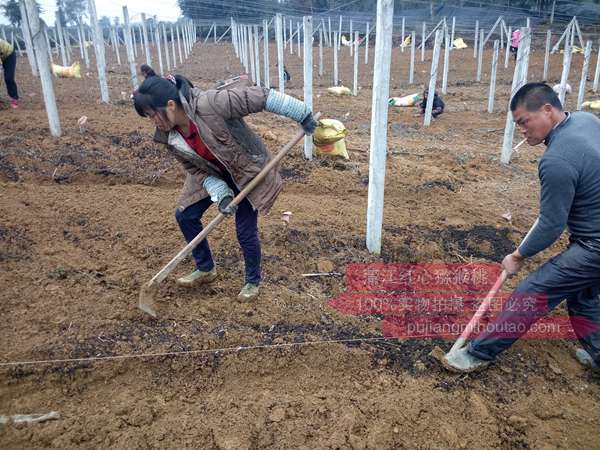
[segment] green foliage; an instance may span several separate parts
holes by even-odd
[[[60,13],[60,20],[63,25],[74,25],[78,23],[78,19],[86,15],[87,10],[86,1],[84,0],[56,0],[56,4],[59,9]]]
[[[98,21],[99,25],[100,25],[101,29],[106,29],[111,27],[111,25],[110,18],[106,16],[102,16]]]
[[[19,0],[6,0],[0,3],[0,10],[2,14],[8,19],[9,23],[13,26],[20,26],[21,22],[21,17],[19,5]],[[42,9],[37,1],[35,3],[38,13],[42,13]]]
[[[18,0],[7,0],[0,5],[0,9],[2,10],[2,14],[6,17],[11,25],[16,26],[20,26],[21,21],[21,17]]]

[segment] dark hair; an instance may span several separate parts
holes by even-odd
[[[150,66],[146,64],[142,64],[140,67],[140,71],[143,73],[146,79],[152,77],[157,76],[154,70]]]
[[[536,111],[546,104],[549,104],[553,107],[562,111],[562,105],[557,95],[549,85],[539,82],[532,82],[524,85],[517,91],[511,100],[510,105],[510,110],[515,111],[520,106],[524,106],[527,111]]]
[[[174,77],[175,83],[167,79],[156,76],[146,78],[139,88],[134,94],[134,106],[137,113],[143,117],[147,116],[148,111],[155,111],[158,109],[166,107],[169,100],[173,100],[177,105],[181,107],[180,93],[187,99],[189,99],[190,88],[194,86],[184,77],[177,75]]]

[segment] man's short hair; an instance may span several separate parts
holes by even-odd
[[[555,108],[562,111],[562,105],[557,95],[551,87],[545,83],[535,82],[524,84],[518,91],[517,91],[511,100],[510,105],[510,110],[515,111],[520,106],[524,106],[527,111],[536,111],[546,104],[549,104]]]

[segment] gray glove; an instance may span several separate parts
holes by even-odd
[[[315,130],[318,126],[318,123],[314,120],[313,115],[314,114],[310,113],[309,114],[301,123],[301,125],[306,134],[313,134]]]
[[[212,201],[217,204],[220,212],[224,214],[231,215],[235,214],[237,206],[229,208],[229,203],[233,200],[234,194],[233,190],[229,187],[225,181],[215,176],[208,176],[203,183],[203,186],[210,196]]]
[[[223,197],[219,203],[218,204],[218,208],[221,213],[232,216],[236,213],[237,209],[237,205],[230,205],[233,199],[233,197],[228,195],[228,196]]]

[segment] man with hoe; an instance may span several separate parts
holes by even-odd
[[[510,275],[518,274],[525,260],[550,247],[561,235],[566,227],[570,231],[570,242],[566,249],[543,264],[520,283],[493,324],[462,349],[446,355],[445,368],[459,372],[470,372],[487,366],[502,352],[506,350],[540,318],[565,300],[571,323],[582,347],[575,354],[580,363],[597,370],[600,364],[600,119],[587,112],[565,112],[556,94],[551,87],[543,83],[529,83],[520,88],[511,100],[510,107],[514,120],[531,146],[543,143],[547,146],[538,167],[541,188],[539,217],[528,237],[515,251],[504,258],[501,266]],[[526,313],[525,301],[533,296],[538,306],[534,313]],[[509,334],[490,330],[520,330]]]

